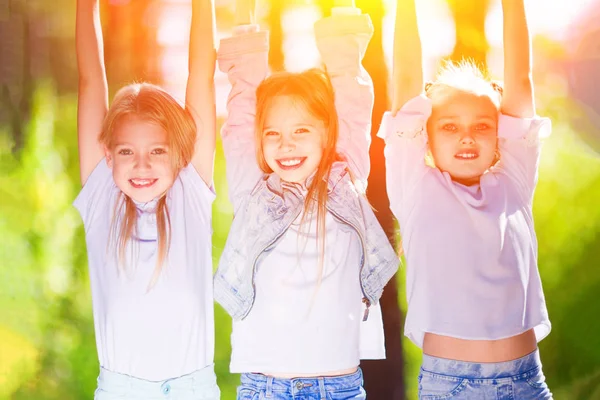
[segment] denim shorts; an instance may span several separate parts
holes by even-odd
[[[452,360],[423,355],[423,361],[419,378],[419,400],[433,400],[450,399],[454,400],[475,399],[513,400],[552,399],[552,395],[545,381],[538,350],[516,360],[496,363],[475,363]]]
[[[149,381],[122,374],[112,372],[102,368],[98,380],[98,385],[93,400],[220,400],[220,391],[216,381],[213,364],[204,368],[183,376],[162,381]]]
[[[290,400],[327,400],[366,399],[366,394],[362,386],[363,382],[362,372],[359,368],[356,372],[347,375],[328,377],[283,379],[252,373],[241,374],[241,384],[237,390],[237,400]]]

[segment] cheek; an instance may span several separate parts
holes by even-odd
[[[122,173],[128,169],[128,165],[129,163],[125,160],[118,157],[116,157],[112,159],[112,165],[113,173],[118,175]]]
[[[430,136],[429,147],[431,151],[434,156],[442,156],[449,151],[451,146],[450,141],[447,137],[440,135]]]
[[[495,150],[497,147],[498,143],[498,139],[496,135],[489,134],[482,137],[478,140],[480,146],[489,149]]]
[[[273,158],[276,150],[277,146],[273,141],[267,140],[263,140],[262,143],[262,150],[263,154],[266,159]]]
[[[322,136],[312,136],[314,137],[307,138],[303,141],[302,146],[305,150],[311,154],[315,155],[322,156],[327,144]]]

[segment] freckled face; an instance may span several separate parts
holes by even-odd
[[[105,149],[107,162],[113,173],[113,177],[117,187],[132,199],[141,202],[147,202],[158,197],[167,191],[173,184],[175,176],[170,159],[167,133],[162,127],[147,121],[142,120],[136,117],[127,117],[118,123],[114,132],[116,145],[111,149]]]
[[[326,131],[325,124],[310,114],[303,105],[290,96],[281,95],[274,99],[266,115],[264,127],[262,133],[262,149],[264,157],[269,167],[284,181],[304,184],[308,177],[317,169],[322,157]]]
[[[430,148],[436,165],[440,170],[448,172],[454,181],[467,185],[477,184],[482,174],[493,165],[496,158],[497,140],[498,107],[488,95],[480,95],[451,88],[444,88],[432,98],[433,110],[427,124]]]

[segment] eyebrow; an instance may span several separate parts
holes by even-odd
[[[308,127],[315,128],[317,127],[313,124],[307,123],[297,123],[299,124],[295,124],[291,125],[291,127],[295,128],[304,127]],[[275,129],[271,126],[266,126],[262,129],[264,130],[268,130]]]
[[[435,119],[439,121],[442,120],[451,120],[451,121],[462,118],[458,115],[445,115],[443,116],[438,117]],[[493,121],[497,120],[493,117],[488,115],[479,115],[475,117],[478,120],[486,120]]]
[[[166,142],[154,142],[149,145],[149,147],[153,147],[158,146],[168,147],[168,143]],[[122,146],[129,147],[133,147],[136,146],[132,144],[127,142],[119,142],[115,144],[115,147]]]

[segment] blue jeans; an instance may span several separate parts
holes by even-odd
[[[216,400],[220,400],[220,391],[216,381],[213,364],[204,368],[183,376],[158,382],[145,380],[114,372],[101,368],[100,374],[98,378],[98,385],[93,400]]]
[[[419,400],[433,400],[450,399],[454,400],[475,399],[513,400],[552,399],[552,395],[545,381],[538,350],[516,360],[496,363],[473,363],[439,358],[423,355],[423,361],[419,378]]]
[[[363,382],[362,372],[359,368],[356,372],[348,375],[329,377],[282,379],[253,373],[241,374],[241,384],[237,390],[237,400],[261,400],[265,399],[272,400],[327,400],[366,399],[366,394],[362,386]]]

